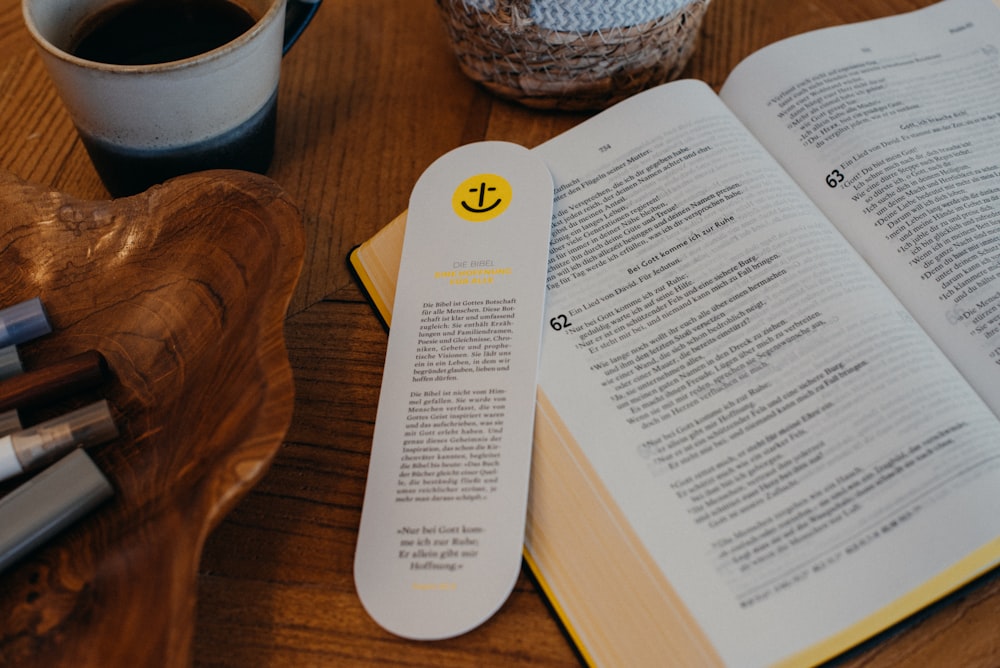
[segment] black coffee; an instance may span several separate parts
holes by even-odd
[[[74,55],[88,60],[119,65],[143,65],[175,61],[198,55],[224,45],[246,32],[255,22],[252,16],[241,7],[227,0],[133,0],[113,5],[92,17],[82,28],[79,37],[69,50]]]

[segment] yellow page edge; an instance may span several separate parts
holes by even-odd
[[[387,327],[391,324],[391,310],[390,306],[386,304],[371,278],[364,263],[362,253],[365,245],[360,245],[352,250],[349,255],[349,263],[353,269],[357,278],[362,285],[367,296]]]
[[[776,668],[790,668],[805,665],[816,665],[833,658],[903,621],[925,607],[944,598],[983,575],[998,563],[1000,556],[1000,537],[989,542],[922,584],[862,620],[803,651],[775,664]]]

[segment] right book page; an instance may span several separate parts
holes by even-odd
[[[735,665],[766,665],[788,660],[808,664],[830,657],[965,583],[997,562],[1000,551],[1000,422],[861,256],[706,85],[679,81],[633,98],[539,147],[555,178],[557,189],[541,372],[536,461],[564,452],[560,467],[535,466],[536,502],[565,480],[589,487],[579,498],[607,511],[603,529],[580,506],[575,533],[608,536],[595,562],[613,565],[614,580],[642,615],[644,588],[677,613],[644,626],[649,646],[669,651],[680,635],[699,640],[688,651]],[[541,544],[567,545],[574,510],[570,503],[545,516],[535,502],[527,550],[562,613],[592,656],[613,609],[613,593],[587,596],[588,589],[606,591],[599,573],[580,579],[588,554],[542,553]],[[796,48],[802,54],[813,49],[808,39]]]
[[[749,57],[734,70],[720,93],[724,100],[796,180],[875,270],[998,415],[1000,411],[1000,9],[989,0],[949,0],[913,13],[799,36],[774,44]]]

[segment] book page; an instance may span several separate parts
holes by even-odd
[[[722,96],[881,276],[999,416],[1000,412],[1000,79],[1000,9],[989,0],[949,0],[917,12],[803,35],[766,48],[742,62],[723,87]]]
[[[540,385],[648,551],[726,661],[735,665],[763,665],[797,655],[842,632],[854,642],[877,629],[848,630],[877,614],[883,626],[914,607],[885,614],[894,602],[1000,535],[1000,429],[996,419],[875,274],[705,84],[683,80],[640,94],[538,148],[555,177],[556,192]],[[994,546],[956,577],[962,581],[996,557]]]

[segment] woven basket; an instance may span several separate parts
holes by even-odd
[[[566,0],[437,0],[462,72],[496,94],[534,108],[573,110],[583,110],[604,108],[641,90],[677,78],[693,52],[702,19],[710,0],[691,0],[679,3],[675,0],[648,0],[647,4],[672,7],[671,11],[631,25],[599,25],[607,16],[595,18],[578,9],[580,21],[574,26],[572,16],[566,21]],[[539,13],[531,3],[547,2],[565,15],[548,21],[549,27],[538,19]],[[574,0],[578,8],[589,4],[598,6],[603,0]]]

